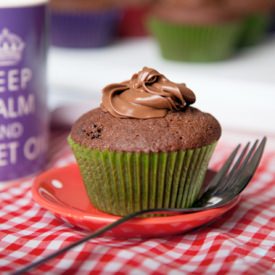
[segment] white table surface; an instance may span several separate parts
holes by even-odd
[[[101,97],[101,89],[107,84],[128,79],[133,73],[138,71],[144,66],[150,66],[160,71],[173,81],[178,82],[184,82],[197,94],[197,101],[195,106],[204,111],[208,111],[217,117],[224,129],[237,129],[275,136],[275,39],[275,35],[260,45],[245,50],[229,60],[212,63],[191,63],[175,62],[164,60],[160,55],[157,44],[150,38],[136,39],[120,41],[110,46],[100,49],[78,50],[51,48],[49,60],[50,106],[54,108],[64,106],[69,108],[61,109],[55,113],[55,118],[69,124],[83,112],[98,105]]]

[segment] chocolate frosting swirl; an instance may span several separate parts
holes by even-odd
[[[133,118],[144,119],[161,117],[165,117],[169,110],[174,111],[182,111],[187,106],[195,102],[196,98],[193,92],[183,84],[178,84],[171,81],[157,71],[151,68],[144,67],[141,71],[136,74],[134,74],[131,80],[116,84],[110,84],[103,89],[103,94],[101,106],[102,110],[109,113],[115,117],[122,118]]]

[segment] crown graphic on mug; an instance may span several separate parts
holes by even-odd
[[[8,66],[17,64],[20,60],[21,60],[23,51],[25,47],[25,44],[19,36],[15,34],[10,32],[7,28],[4,28],[0,33],[0,66]]]

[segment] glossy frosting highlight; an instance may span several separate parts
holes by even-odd
[[[195,102],[195,94],[184,84],[178,84],[171,81],[157,71],[151,68],[144,67],[141,71],[134,75],[130,80],[115,84],[110,84],[103,89],[103,94],[101,106],[102,110],[109,113],[115,117],[122,118],[134,118],[143,119],[165,117],[169,111],[183,111],[185,107]]]

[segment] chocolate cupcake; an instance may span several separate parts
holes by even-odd
[[[50,2],[52,32],[52,37],[51,41],[54,46],[73,48],[89,48],[100,47],[108,45],[117,37],[118,27],[121,17],[121,11],[118,7],[116,1],[108,0],[97,1],[81,0],[54,0]]]
[[[239,13],[244,19],[244,26],[241,38],[239,44],[240,47],[252,46],[258,44],[266,36],[270,22],[271,18],[272,2],[274,0],[225,0],[228,6],[228,8],[234,12]]]
[[[243,25],[242,20],[238,14],[230,10],[225,7],[223,1],[217,0],[187,0],[183,1],[177,0],[161,0],[154,8],[149,20],[149,27],[152,33],[157,40],[164,58],[168,59],[181,61],[202,62],[223,60],[230,57],[235,53],[236,47]]]
[[[154,69],[143,68],[143,70],[133,76],[131,80],[109,85],[104,88],[101,106],[85,114],[77,120],[73,126],[68,140],[78,162],[89,197],[94,206],[104,212],[122,216],[143,209],[166,207],[175,208],[190,207],[198,197],[200,192],[209,161],[221,133],[221,127],[213,116],[190,106],[195,100],[195,94],[184,84],[175,84]]]

